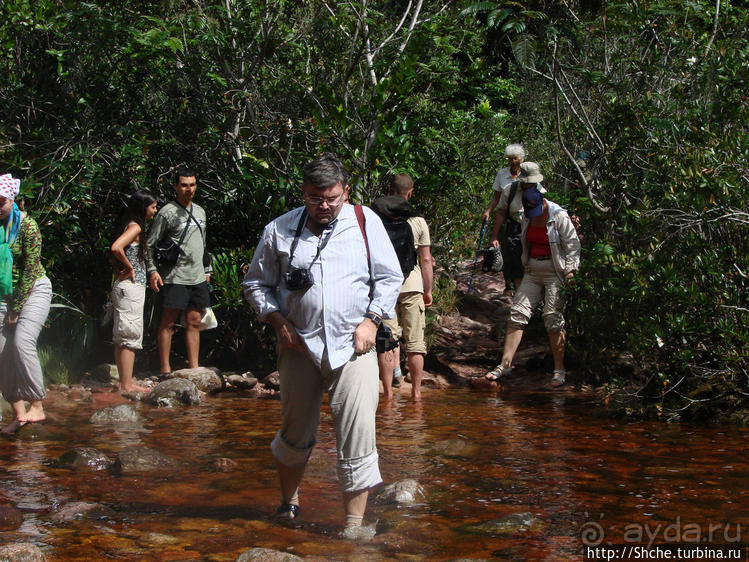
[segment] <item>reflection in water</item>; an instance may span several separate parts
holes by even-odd
[[[425,504],[402,508],[371,504],[367,519],[378,520],[379,535],[368,545],[352,545],[336,538],[342,512],[335,474],[335,436],[329,416],[323,415],[318,444],[312,455],[301,491],[303,515],[297,528],[275,525],[268,516],[278,503],[278,487],[269,445],[280,419],[280,402],[221,394],[196,407],[163,411],[141,405],[141,424],[117,429],[87,423],[91,412],[80,406],[59,425],[47,424],[50,435],[40,442],[0,439],[0,501],[15,504],[24,514],[25,525],[15,532],[0,532],[0,542],[32,541],[41,546],[50,559],[82,558],[181,559],[210,557],[231,560],[252,545],[279,549],[310,557],[361,555],[373,558],[396,556],[429,558],[580,559],[583,532],[594,528],[605,542],[621,542],[636,529],[662,532],[667,525],[728,525],[728,538],[739,536],[746,541],[748,466],[745,453],[749,431],[737,429],[723,430],[633,422],[621,423],[593,417],[584,403],[563,391],[500,396],[456,390],[427,393],[418,406],[401,397],[379,406],[378,441],[382,474],[387,483],[412,477],[424,485],[428,495]],[[144,445],[180,460],[178,469],[156,473],[118,476],[109,472],[84,472],[58,468],[48,462],[75,446],[95,447],[113,457],[125,446]],[[70,500],[103,503],[114,511],[103,519],[82,519],[64,524],[52,521],[53,513]],[[519,513],[531,518],[526,526],[498,524]],[[214,468],[216,459],[231,458],[237,465],[225,473]]]

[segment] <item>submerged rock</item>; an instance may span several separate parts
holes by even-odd
[[[113,465],[114,461],[104,453],[93,448],[85,447],[78,447],[61,455],[55,462],[59,467],[78,469],[105,470],[109,468]]]
[[[100,504],[88,502],[70,502],[61,507],[51,518],[55,522],[68,522],[83,518],[90,519],[94,519],[109,518],[113,516],[114,512],[108,507]]]
[[[214,460],[210,463],[211,468],[215,471],[220,472],[229,472],[234,470],[238,467],[238,463],[234,460],[229,458],[221,457]]]
[[[121,404],[114,407],[107,407],[93,413],[89,420],[91,423],[112,425],[133,424],[139,422],[139,416],[131,404]]]
[[[23,524],[23,515],[16,507],[9,505],[0,505],[0,531],[9,531],[17,529]]]
[[[219,390],[223,387],[222,377],[212,369],[204,367],[197,367],[177,370],[170,374],[170,378],[178,378],[188,380],[194,384],[200,390],[209,393]]]
[[[251,561],[266,562],[289,562],[302,561],[302,558],[292,554],[280,551],[264,548],[253,548],[241,554],[236,560],[236,562],[247,562]]]
[[[175,378],[161,382],[155,386],[147,396],[146,401],[160,407],[177,407],[183,405],[188,405],[199,404],[201,400],[199,390],[195,384],[189,380],[181,378]]]
[[[132,446],[124,449],[119,453],[115,462],[114,467],[115,472],[122,474],[137,472],[141,472],[156,471],[174,469],[179,465],[178,461],[159,452],[142,446]]]
[[[410,479],[406,479],[383,487],[378,491],[375,497],[376,504],[394,504],[409,505],[424,501],[426,497],[424,489],[416,480]]]
[[[465,525],[459,528],[464,532],[472,534],[487,534],[491,535],[498,534],[502,535],[509,534],[515,534],[530,531],[536,532],[543,527],[543,522],[528,512],[517,513],[498,519],[491,520],[480,523]]]
[[[475,456],[481,453],[481,449],[478,445],[462,439],[450,439],[435,443],[431,448],[432,452],[438,455],[452,457],[468,457]]]
[[[181,541],[176,537],[169,535],[154,532],[150,532],[138,538],[136,542],[139,546],[146,547],[170,545],[178,544]]]
[[[25,423],[19,430],[17,434],[19,439],[27,441],[31,441],[46,440],[50,438],[52,434],[44,425],[43,423]]]
[[[30,543],[18,543],[0,547],[0,559],[4,562],[44,562],[46,559],[40,549],[36,546]]]

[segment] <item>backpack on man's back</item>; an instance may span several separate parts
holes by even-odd
[[[409,223],[403,218],[391,218],[386,216],[380,215],[385,228],[398,258],[405,281],[413,270],[417,263],[417,257],[413,232]]]

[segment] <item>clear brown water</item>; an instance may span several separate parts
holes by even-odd
[[[601,530],[603,543],[628,541],[639,531],[645,540],[655,532],[657,544],[679,533],[713,530],[713,543],[747,538],[749,523],[748,461],[749,430],[733,428],[709,428],[642,422],[619,422],[593,416],[587,398],[559,392],[536,392],[508,395],[482,394],[464,390],[426,392],[421,406],[399,396],[393,404],[379,404],[378,441],[382,474],[386,482],[415,477],[427,489],[426,503],[410,507],[369,505],[368,520],[379,520],[378,535],[368,544],[352,544],[336,538],[343,515],[334,467],[334,436],[329,417],[322,418],[318,445],[311,459],[301,493],[303,511],[300,527],[292,529],[274,524],[268,517],[278,503],[277,484],[269,444],[280,418],[279,401],[256,400],[230,394],[211,396],[203,405],[176,411],[157,410],[142,404],[143,425],[137,428],[120,430],[88,424],[93,405],[81,405],[45,425],[52,434],[42,442],[0,438],[0,501],[14,504],[24,513],[24,525],[17,531],[0,533],[0,544],[31,541],[41,547],[50,560],[84,559],[165,560],[232,560],[252,546],[283,550],[312,559],[413,559],[492,558],[511,560],[582,560],[583,533]],[[75,446],[94,447],[113,455],[128,444],[149,446],[180,460],[181,468],[171,473],[128,476],[55,468],[47,462]],[[72,500],[103,503],[115,512],[108,518],[61,524],[50,519],[59,507]],[[539,521],[527,530],[469,532],[468,526],[528,511]],[[235,460],[238,466],[230,472],[216,472],[210,464],[221,456]]]

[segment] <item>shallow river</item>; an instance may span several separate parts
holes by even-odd
[[[297,529],[274,524],[268,516],[278,504],[277,482],[269,446],[280,417],[279,401],[251,399],[228,393],[210,397],[204,404],[174,412],[139,406],[144,423],[127,431],[92,425],[87,420],[95,406],[81,406],[46,426],[51,435],[44,440],[0,439],[0,503],[9,502],[23,511],[24,523],[18,531],[0,532],[0,544],[30,541],[41,547],[49,560],[87,559],[160,560],[232,560],[253,545],[281,550],[311,559],[417,559],[494,558],[510,560],[583,560],[584,544],[693,542],[714,543],[748,541],[749,430],[699,427],[641,422],[618,422],[593,416],[586,398],[562,392],[483,394],[466,390],[426,391],[422,405],[415,406],[403,395],[390,404],[380,404],[378,415],[380,466],[386,483],[413,477],[426,488],[425,503],[407,507],[370,505],[366,519],[378,521],[378,534],[371,543],[355,544],[336,538],[344,514],[336,484],[334,435],[329,416],[323,415],[318,446],[313,454],[301,489],[302,515]],[[170,473],[131,476],[56,468],[47,462],[76,446],[95,447],[113,456],[127,445],[145,445],[180,460],[181,468]],[[61,506],[70,501],[100,502],[113,510],[108,517],[55,524],[52,517]],[[212,462],[223,457],[235,460],[237,467],[225,473],[212,468]],[[504,524],[522,512],[526,525]]]

